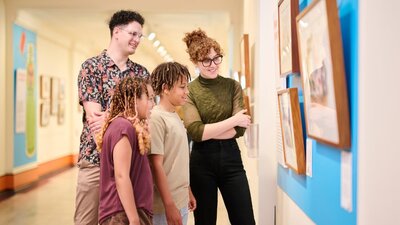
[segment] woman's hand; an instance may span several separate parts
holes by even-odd
[[[244,128],[248,128],[251,122],[251,117],[249,115],[245,114],[247,111],[245,108],[234,115],[233,118],[235,119],[236,125]]]

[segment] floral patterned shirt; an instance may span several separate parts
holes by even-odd
[[[125,71],[121,71],[111,58],[107,54],[106,50],[104,50],[100,55],[87,59],[82,65],[82,67],[78,76],[78,86],[79,104],[82,105],[84,101],[99,103],[102,111],[106,111],[109,107],[111,98],[114,92],[114,89],[120,80],[128,76],[139,76],[144,77],[150,75],[146,68],[128,59],[127,64],[127,68]],[[79,160],[84,159],[94,165],[99,166],[99,154],[96,148],[96,144],[94,139],[90,132],[85,110],[84,110],[82,119],[83,127],[80,139],[80,149]]]

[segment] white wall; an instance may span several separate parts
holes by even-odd
[[[5,51],[6,53],[5,46],[5,15],[4,0],[0,0],[0,176],[4,175],[6,170],[5,165],[5,151],[6,147],[5,142],[5,113],[6,109],[5,104],[5,86],[6,88],[5,81],[6,83],[5,76],[6,72],[5,67]]]
[[[71,76],[71,60],[69,46],[63,46],[45,37],[38,33],[37,40],[37,66],[38,76],[43,75],[54,77],[64,81],[65,85],[65,100],[59,100],[59,103],[64,105],[66,107],[64,123],[59,125],[57,115],[51,115],[49,124],[44,127],[40,127],[40,102],[44,102],[38,97],[37,116],[38,135],[37,139],[38,153],[38,164],[62,157],[72,153],[72,144],[71,140],[72,136],[72,126],[71,113],[72,105],[70,104],[72,91]],[[37,86],[37,90],[40,91],[40,85],[38,81]]]
[[[254,80],[256,76],[253,57],[255,54],[255,50],[251,47],[256,45],[256,38],[258,34],[257,29],[257,19],[256,8],[257,0],[245,0],[243,4],[243,34],[248,34],[249,36],[250,73],[252,76],[253,81],[252,84],[252,88],[255,89],[254,84]],[[257,225],[259,222],[259,208],[260,210],[259,201],[259,189],[258,158],[248,158],[247,148],[244,144],[241,148],[243,153],[242,156],[244,165],[246,170],[250,188],[252,199],[254,214]],[[241,43],[242,39],[238,39],[234,44],[233,48],[240,48],[237,52],[241,52]],[[258,123],[253,111],[253,118],[256,124]],[[240,58],[240,55],[235,56]]]
[[[257,97],[255,100],[256,105],[255,110],[255,122],[259,123],[259,164],[258,168],[259,178],[259,224],[264,225],[274,225],[274,208],[276,204],[277,181],[276,180],[277,175],[276,146],[276,113],[277,109],[276,103],[275,72],[274,33],[273,14],[277,4],[273,1],[257,0],[253,8],[256,17],[255,40],[255,56],[254,60],[255,70],[255,92]]]
[[[145,43],[141,43],[138,47],[134,55],[130,56],[130,59],[135,62],[140,64],[143,66],[145,66],[147,70],[151,73],[155,68],[155,67],[161,63],[163,59],[160,57],[157,59],[153,58],[151,53],[147,52],[141,45]],[[147,40],[142,40],[142,42],[149,41]],[[105,48],[107,47],[106,45]]]
[[[400,82],[399,69],[399,48],[400,33],[398,19],[398,11],[400,4],[399,0],[391,0],[383,2],[371,1],[359,1],[359,129],[359,155],[358,208],[358,224],[363,225],[388,224],[400,224],[400,214],[398,209],[400,204],[400,187],[399,170],[400,148],[398,143],[400,123],[400,91],[399,86]]]
[[[276,215],[277,215],[276,220],[276,224],[281,225],[315,225],[315,224],[297,205],[283,190],[278,187],[277,190],[277,199],[278,203]]]

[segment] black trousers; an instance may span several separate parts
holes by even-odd
[[[195,225],[215,225],[217,216],[218,193],[217,190],[219,188],[223,198],[229,217],[231,225],[254,225],[255,223],[249,187],[248,182],[241,158],[241,153],[235,139],[227,140],[211,140],[200,142],[194,142],[190,158],[190,176],[191,188],[197,202],[197,207],[194,213],[195,221]]]

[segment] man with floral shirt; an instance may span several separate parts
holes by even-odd
[[[111,40],[108,48],[103,51],[100,55],[87,59],[82,65],[78,78],[79,100],[84,109],[83,118],[83,128],[80,140],[80,150],[78,162],[79,171],[76,198],[76,206],[74,220],[76,225],[97,225],[98,221],[99,185],[99,177],[100,173],[99,164],[99,155],[96,149],[95,137],[102,127],[116,84],[125,77],[130,76],[148,76],[149,74],[146,68],[130,60],[128,57],[134,53],[140,42],[142,35],[142,27],[144,23],[144,19],[138,12],[121,10],[115,13],[112,17],[109,23],[109,27],[111,35]]]

